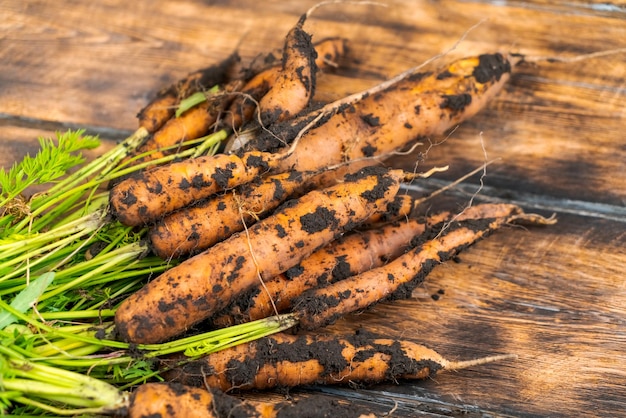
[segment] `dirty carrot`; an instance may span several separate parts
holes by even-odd
[[[122,303],[116,312],[115,321],[119,336],[125,341],[139,343],[161,342],[184,332],[193,325],[209,317],[226,306],[234,298],[246,291],[264,278],[270,278],[294,266],[307,256],[378,211],[383,209],[395,196],[406,174],[399,170],[389,170],[379,167],[367,167],[354,174],[347,175],[341,183],[325,189],[312,191],[297,199],[289,201],[270,216],[246,229],[244,233],[238,233],[161,274]]]
[[[264,389],[315,384],[329,384],[372,383],[402,379],[422,379],[430,377],[442,370],[456,370],[488,362],[513,357],[509,355],[486,357],[482,359],[457,362],[448,361],[432,349],[408,340],[397,340],[379,337],[363,332],[347,335],[291,335],[280,333],[215,353],[182,365],[164,373],[165,379],[193,386],[217,388],[223,391],[234,389]]]
[[[302,328],[307,329],[315,329],[334,322],[345,315],[366,308],[389,298],[407,298],[413,290],[435,266],[455,256],[458,252],[512,221],[521,220],[540,223],[549,223],[549,221],[536,215],[525,216],[518,206],[501,204],[477,207],[481,218],[476,219],[458,218],[438,229],[433,228],[434,237],[429,238],[427,233],[413,249],[381,267],[375,268],[322,288],[313,289],[302,294],[293,304]],[[465,217],[472,213],[473,206],[465,210]]]
[[[169,165],[134,174],[115,185],[110,192],[110,199],[111,212],[125,225],[135,226],[148,223],[170,212],[218,192],[249,182],[279,163],[280,156],[266,153],[249,152],[242,156],[222,154],[195,158],[169,164]]]
[[[316,416],[338,416],[348,418],[375,418],[363,407],[347,403],[343,404],[321,397],[313,397],[290,401],[285,401],[274,403],[251,400],[243,400],[224,393],[218,389],[194,387],[173,382],[149,383],[141,385],[131,394],[128,410],[128,418],[212,418],[233,417],[259,418],[298,417],[310,416],[311,412],[315,411]]]
[[[519,58],[511,58],[497,53],[459,59],[435,72],[412,74],[397,81],[383,88],[375,87],[360,94],[359,99],[347,104],[340,100],[335,108],[332,104],[327,105],[323,113],[312,112],[309,122],[314,125],[300,136],[295,152],[289,155],[284,163],[302,170],[313,170],[321,166],[331,166],[342,162],[366,157],[385,156],[406,146],[420,137],[442,134],[475,114],[484,107],[495,94],[500,91],[510,76],[512,64]],[[283,148],[286,138],[273,132],[260,132],[257,139],[248,143],[249,149],[273,151]],[[299,120],[292,122],[300,126],[306,122]],[[320,120],[317,124],[311,122],[311,118]],[[315,160],[309,157],[315,155]]]
[[[465,221],[471,219],[481,219],[495,212],[502,207],[486,204],[476,206],[458,215],[448,212],[443,212],[431,215],[423,219],[410,218],[380,226],[374,229],[354,231],[343,236],[312,254],[297,265],[265,282],[263,286],[255,286],[248,294],[233,301],[230,306],[211,321],[214,326],[221,327],[267,317],[275,313],[274,309],[284,313],[291,308],[293,302],[307,290],[325,287],[333,283],[384,265],[410,250],[412,241],[419,238],[425,231],[432,229],[436,230],[453,218],[457,221]],[[372,219],[380,217],[377,212],[373,217],[364,222],[364,225]]]
[[[315,91],[317,69],[316,64],[317,53],[313,47],[310,35],[302,29],[307,17],[307,13],[300,17],[297,23],[287,34],[283,50],[282,67],[272,87],[262,98],[259,103],[261,125],[268,126],[277,121],[289,119],[307,107]]]
[[[275,86],[277,81],[283,72],[282,66],[274,66],[260,71],[247,81],[235,98],[226,112],[220,124],[224,128],[236,131],[240,127],[247,121],[254,120],[254,116],[257,109],[258,102]],[[315,54],[317,55],[314,68],[321,70],[330,67],[336,67],[338,62],[346,54],[346,40],[342,38],[327,38],[314,44]]]
[[[127,418],[147,418],[151,417],[170,418],[216,418],[230,416],[231,412],[236,411],[236,416],[247,417],[270,417],[269,411],[270,405],[258,404],[257,405],[239,400],[222,392],[186,386],[174,383],[145,383],[134,390],[130,397]]]

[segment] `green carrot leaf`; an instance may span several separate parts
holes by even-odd
[[[66,174],[68,170],[81,164],[85,161],[83,157],[78,151],[86,149],[92,149],[98,146],[100,142],[95,136],[84,136],[84,130],[63,132],[63,134],[56,132],[56,141],[44,138],[39,138],[40,149],[35,156],[26,155],[20,162],[16,162],[9,170],[0,169],[0,199],[7,201],[19,195],[31,186],[45,184],[56,180]]]
[[[25,289],[18,293],[10,304],[11,307],[22,313],[24,313],[31,308],[45,290],[52,282],[55,276],[54,272],[49,272],[43,274],[29,284]],[[17,322],[17,318],[12,314],[3,310],[0,313],[0,329],[4,329],[8,325]]]

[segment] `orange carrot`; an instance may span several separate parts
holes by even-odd
[[[204,388],[190,387],[175,383],[145,383],[134,390],[129,401],[128,418],[217,418],[229,416],[234,412],[241,417],[275,417],[270,404],[245,402],[216,390],[208,390]]]
[[[273,403],[253,400],[240,400],[217,389],[193,387],[176,383],[147,383],[139,386],[132,394],[129,401],[128,418],[221,418],[227,417],[254,418],[302,417],[311,415],[312,411],[317,416],[338,416],[346,418],[375,418],[365,407],[347,403],[340,404],[333,400],[316,396],[296,400]]]
[[[322,288],[313,289],[304,293],[293,304],[300,321],[300,326],[306,329],[314,329],[334,322],[346,314],[366,308],[380,301],[392,298],[407,298],[413,290],[435,266],[455,256],[458,252],[512,221],[522,219],[539,222],[548,221],[535,215],[525,216],[517,205],[502,205],[479,206],[477,210],[481,218],[466,218],[474,209],[470,208],[465,211],[465,216],[455,220],[439,231],[434,231],[435,236],[422,242],[412,250],[381,267],[375,268]]]
[[[263,389],[315,384],[329,384],[372,383],[402,379],[422,379],[430,377],[444,369],[453,370],[511,357],[507,356],[496,356],[461,362],[451,362],[429,348],[411,341],[382,338],[362,332],[352,335],[303,335],[297,336],[281,333],[217,352],[175,368],[164,373],[166,379],[194,386],[216,388],[226,391],[233,389]]]
[[[307,290],[325,287],[333,283],[384,265],[411,249],[411,243],[427,231],[438,231],[453,218],[457,221],[478,220],[509,210],[509,206],[484,204],[473,207],[458,215],[446,212],[431,215],[422,220],[411,218],[384,225],[374,229],[354,231],[334,241],[312,254],[297,265],[265,282],[263,286],[257,285],[245,295],[234,300],[227,309],[211,320],[213,326],[222,327],[268,317],[275,314],[275,310],[286,313],[291,307],[293,302]]]
[[[409,71],[406,76],[391,84],[383,83],[358,95],[358,99],[347,103],[341,100],[334,104],[327,105],[322,113],[312,112],[309,117],[296,119],[291,125],[299,127],[313,124],[300,138],[295,149],[283,163],[299,170],[312,170],[366,157],[385,156],[406,146],[421,137],[442,134],[475,114],[486,105],[495,94],[500,91],[510,76],[512,63],[520,58],[512,58],[496,53],[460,59],[433,73],[413,74]],[[256,140],[249,142],[246,149],[277,151],[284,147],[285,142],[293,138],[295,134],[289,137],[284,133],[260,132]],[[281,126],[282,132],[299,131]]]
[[[138,343],[150,343],[161,342],[184,332],[193,325],[209,317],[226,306],[231,300],[249,289],[264,278],[270,278],[294,266],[314,251],[323,246],[386,206],[395,196],[406,173],[396,170],[391,171],[378,167],[368,167],[355,174],[346,176],[343,182],[326,189],[312,191],[298,199],[287,202],[272,215],[255,224],[243,233],[238,233],[174,267],[165,272],[128,298],[117,310],[115,318],[116,328],[122,340]]]
[[[241,157],[234,155],[220,154],[181,161],[135,174],[116,184],[110,191],[110,203],[111,211],[123,224],[135,226],[151,222],[166,214],[213,194],[251,181],[274,166],[278,164],[280,157],[272,154],[250,152]]]
[[[275,83],[259,102],[261,125],[268,126],[274,122],[291,118],[308,106],[315,90],[317,69],[316,64],[317,54],[311,42],[311,36],[302,29],[308,15],[304,14],[300,18],[297,23],[287,34],[283,51],[282,68],[276,79]]]

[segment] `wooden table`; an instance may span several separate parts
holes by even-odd
[[[347,387],[302,389],[291,392],[297,397],[315,394],[367,404],[377,413],[393,411],[392,416],[607,416],[626,415],[626,58],[624,52],[571,62],[545,62],[520,68],[502,94],[485,110],[423,156],[417,153],[394,160],[395,165],[405,168],[450,164],[450,170],[420,184],[426,191],[436,188],[493,159],[476,200],[516,202],[527,210],[559,217],[556,226],[503,230],[462,253],[459,262],[439,265],[409,300],[384,303],[364,313],[344,319],[328,330],[335,332],[360,327],[394,337],[405,337],[422,342],[455,360],[501,353],[517,353],[520,358],[441,375],[430,381],[402,382],[357,389]],[[237,48],[244,59],[281,45],[285,32],[314,1],[188,1],[109,0],[97,2],[31,0],[1,0],[0,11],[0,163],[4,167],[37,148],[36,136],[80,127],[102,136],[104,149],[136,129],[135,114],[157,90],[193,70],[218,62]],[[626,7],[617,3],[589,1],[524,2],[476,1],[397,1],[382,5],[333,4],[318,9],[305,27],[317,39],[338,34],[350,39],[350,56],[344,67],[319,78],[318,99],[329,100],[367,87],[451,49],[470,27],[479,23],[441,62],[459,56],[495,51],[511,51],[533,56],[575,57],[579,55],[626,47]],[[477,175],[441,200],[462,208],[480,185]],[[443,291],[437,301],[431,296]]]

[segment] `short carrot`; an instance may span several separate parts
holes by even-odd
[[[249,121],[254,120],[255,113],[258,109],[257,104],[276,84],[283,71],[282,66],[274,66],[258,72],[244,85],[234,99],[229,108],[225,113],[220,125],[226,129],[235,131],[233,140],[235,140],[237,135],[236,130]],[[314,44],[314,48],[317,56],[315,63],[315,69],[320,70],[336,66],[338,61],[346,54],[346,40],[342,38],[327,38]]]
[[[317,54],[311,41],[311,36],[302,29],[307,17],[307,13],[300,17],[297,23],[287,34],[283,50],[282,67],[272,87],[262,98],[259,103],[261,125],[268,126],[275,122],[291,118],[307,107],[311,100],[315,91],[317,67],[316,62]]]
[[[161,342],[184,332],[193,325],[209,317],[226,306],[232,299],[246,291],[264,278],[272,277],[294,266],[307,256],[383,208],[393,199],[405,177],[405,173],[399,170],[389,170],[379,167],[367,167],[354,174],[347,175],[343,182],[325,189],[312,191],[299,198],[286,203],[270,216],[248,228],[244,233],[238,233],[163,273],[125,300],[116,311],[115,321],[118,334],[125,341],[139,343]]]
[[[216,388],[225,391],[236,389],[264,389],[316,384],[326,384],[375,383],[400,379],[422,379],[430,377],[445,369],[454,370],[511,357],[506,355],[489,357],[483,359],[458,362],[450,362],[431,349],[411,341],[382,338],[362,332],[350,335],[291,335],[280,333],[251,342],[220,351],[182,365],[164,373],[165,379],[192,386]]]

